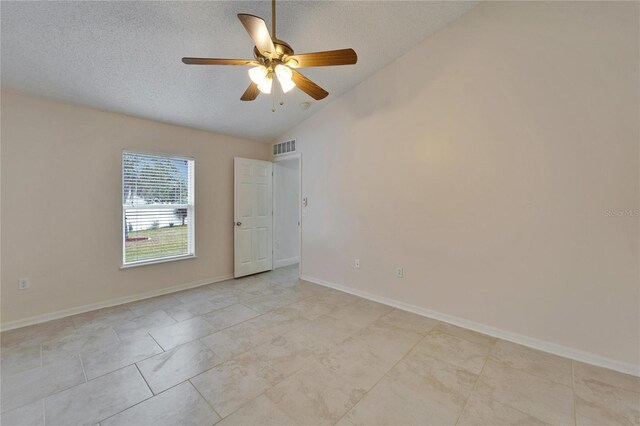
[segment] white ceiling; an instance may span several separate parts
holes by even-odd
[[[252,43],[236,16],[240,11],[264,17],[270,27],[270,2],[224,1],[186,2],[179,1],[151,2],[144,1],[14,2],[2,1],[1,6],[1,88],[150,119],[264,141],[272,140],[306,118],[323,105],[355,85],[473,7],[477,2],[449,1],[440,2],[414,1],[284,1],[278,3],[277,36],[290,43],[297,53],[353,47],[359,55],[358,64],[351,66],[306,69],[301,71],[331,93],[329,97],[317,103],[298,89],[286,95],[284,107],[272,114],[272,97],[261,94],[256,102],[241,102],[239,98],[250,82],[246,67],[186,66],[180,60],[182,56],[252,58]],[[299,104],[313,102],[306,112]]]

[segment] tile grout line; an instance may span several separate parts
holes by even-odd
[[[457,426],[461,418],[467,407],[472,394],[474,393],[484,371],[485,367],[489,360],[492,352],[496,344],[497,340],[495,340],[490,347],[486,358],[473,386],[466,399],[462,409],[459,414],[455,424]]]
[[[524,370],[509,366],[506,366],[509,368],[533,378],[540,380],[545,381],[554,385],[565,387],[571,387],[564,384],[547,379],[547,378],[530,373]],[[509,403],[505,402],[501,400],[491,398],[491,400],[496,402],[518,412],[523,415],[536,418],[538,420],[537,416],[524,411],[522,409],[514,407]],[[501,362],[490,353],[485,362],[471,393],[474,391],[487,363],[491,360],[497,363]],[[496,338],[496,339],[492,347],[496,345],[498,341],[503,340],[503,339]],[[454,365],[447,362],[447,361],[443,361],[450,365]],[[465,403],[465,409],[467,404]]]
[[[70,390],[94,380],[107,375],[131,366],[132,365],[126,365],[128,366],[121,367],[111,372],[87,381],[53,392],[41,398],[45,400],[55,395],[57,395]],[[33,400],[27,403],[3,412],[4,413],[18,409],[37,402]],[[80,354],[75,354],[78,355]]]
[[[119,367],[111,371],[106,372],[96,376],[91,379],[87,379],[87,382],[92,381],[105,376],[114,372],[125,368],[136,364],[147,360],[158,355],[160,355],[165,352],[161,352],[156,354],[150,355],[136,361],[134,361],[130,363],[123,366],[119,366]]]
[[[240,406],[226,416],[224,418],[220,416],[222,418],[218,421],[221,421],[231,416],[254,401],[263,396],[273,403],[269,397],[265,394],[274,387],[281,382],[278,382],[278,383],[265,390],[254,398],[251,399]],[[278,409],[284,413],[290,418],[293,420],[293,417],[274,403]],[[291,376],[287,376],[287,378],[292,376],[290,375]],[[295,374],[294,372],[292,375]]]
[[[517,412],[525,416],[532,417],[536,418],[537,421],[539,419],[534,415],[527,412],[523,411],[519,408],[514,407],[508,403],[496,399],[490,398],[493,401],[505,406],[512,410]],[[476,386],[480,379],[480,377],[484,370],[484,364],[483,368],[474,387],[474,388],[470,394],[474,392]],[[485,362],[485,366],[487,362],[493,358],[490,355]],[[534,377],[539,378],[541,377],[532,375]],[[465,409],[468,402],[468,399],[466,404],[465,402]],[[464,408],[461,414],[464,413]],[[521,369],[517,371],[522,371]],[[555,383],[554,381],[550,383]]]
[[[115,334],[117,338],[119,343],[122,343],[123,339],[124,340],[118,333],[115,329],[114,324],[112,323],[108,323],[110,327],[111,327]]]
[[[136,363],[132,364],[136,367],[136,369],[143,380],[147,386],[150,391],[152,395],[152,397],[156,395],[157,395],[151,388],[146,379],[140,370],[137,364]]]
[[[224,364],[234,359],[250,352],[263,345],[269,344],[274,340],[284,335],[305,325],[309,320],[308,320],[301,316],[306,322],[300,325],[275,336],[262,343],[245,350],[229,358],[224,360],[213,366],[191,377],[186,380],[190,380]],[[209,336],[228,329],[240,324],[244,323],[275,311],[275,309],[264,314],[259,315],[246,320],[234,325],[225,328],[215,332],[203,337],[187,343],[191,343],[197,341],[205,347],[209,351],[213,353],[213,349],[208,346],[202,342],[202,338],[203,339]]]
[[[490,354],[489,359],[495,362],[500,364],[504,364],[510,369],[514,370],[534,379],[545,382],[549,383],[566,388],[572,389],[572,385],[568,385],[564,383],[558,382],[546,377],[531,372],[525,369],[515,367],[507,364],[499,359],[494,357]],[[503,341],[503,339],[497,339]]]
[[[278,384],[276,384],[267,389],[255,397],[248,401],[243,404],[225,417],[223,418],[227,418],[231,416],[249,404],[262,396],[270,400],[265,394],[267,394],[265,393]],[[288,413],[287,416],[289,416],[290,417]],[[221,416],[221,420],[223,419]],[[279,406],[278,409],[280,409]]]
[[[264,315],[246,306],[239,302],[215,310],[201,315],[197,316],[181,321],[177,321],[162,309],[153,312],[157,312],[161,311],[167,315],[176,322],[171,324],[151,329],[146,331],[146,332],[158,345],[165,352],[174,348],[168,348],[166,351],[163,346],[159,344],[155,338],[151,334],[152,331],[156,331],[183,323],[187,321],[192,320],[197,318],[201,318],[211,313],[236,305],[241,305],[252,311],[258,315],[247,319],[235,324],[225,327],[214,332],[187,342],[182,343],[181,345],[197,340],[201,339],[210,335],[218,332],[232,327],[239,324],[250,320],[258,317]],[[202,318],[206,321],[208,320]],[[268,313],[272,311],[266,312]]]
[[[221,419],[216,422],[217,423],[223,419],[224,417],[219,414],[215,409],[212,404],[208,401],[196,386],[191,382],[191,378],[186,380],[198,393],[205,402],[219,418],[219,419]],[[195,377],[198,375],[194,376]]]
[[[122,341],[122,340],[118,334],[115,330],[115,329],[112,324],[107,322],[106,324],[111,331],[112,331],[115,336],[118,343],[120,344]]]
[[[525,369],[513,367],[509,365],[510,368],[534,378],[540,380],[566,387],[571,387],[574,386],[552,380],[547,377],[533,373]],[[500,338],[495,338],[488,335],[471,330],[467,330],[480,335],[490,337],[494,340],[491,345],[492,349],[500,341],[509,343],[513,343]],[[473,343],[473,341],[464,337],[458,336],[445,330],[438,331],[456,339],[462,340]],[[503,362],[499,359],[494,357],[491,351],[487,360],[491,360],[501,363]],[[567,360],[572,362],[572,373],[573,375],[573,360],[553,354],[550,355]],[[514,345],[521,346],[534,351],[539,352],[539,350],[533,349],[513,342]],[[432,329],[429,333],[430,335],[433,331]]]
[[[85,381],[84,383],[87,383],[88,381],[85,368],[84,365],[81,354],[77,354],[78,357],[80,361],[81,366]]]
[[[132,408],[152,399],[153,398],[162,394],[186,382],[186,380],[185,380],[166,389],[156,395],[152,392],[151,396],[140,401],[126,408],[103,419],[102,419],[98,422],[95,424],[100,424],[105,421]]]
[[[248,318],[244,320],[239,322],[222,328],[214,332],[198,338],[194,339],[199,341],[209,336],[228,329],[238,325],[260,317],[267,314],[268,313],[273,312],[271,311],[263,314],[256,311],[246,306],[241,303],[237,303],[233,305],[229,305],[229,306],[233,306],[237,304],[243,306],[257,314],[256,316]],[[207,321],[206,318],[205,321]]]
[[[294,375],[298,372],[302,370],[312,362],[320,362],[315,357],[309,360],[301,367],[290,374],[284,377],[280,380],[266,389],[261,393],[255,397],[247,401],[243,404],[224,417],[220,416],[221,420],[228,417],[232,415],[247,405],[251,402],[264,395],[267,399],[266,393],[273,388],[290,377]],[[198,375],[202,374],[220,365],[232,360],[233,358],[241,356],[259,347],[264,345],[269,344],[275,339],[281,336],[298,328],[295,328],[277,336],[270,340],[238,354],[238,355],[227,360]],[[293,419],[291,415],[284,410],[278,407],[282,411],[289,417]],[[336,347],[339,346],[342,342],[334,346]]]
[[[375,388],[388,374],[392,370],[401,362],[406,358],[408,354],[412,352],[422,341],[426,339],[429,332],[428,332],[419,339],[396,363],[395,363],[363,394],[363,395],[338,419],[334,425],[341,421],[355,406],[367,396],[369,392]]]
[[[162,351],[162,353],[167,352],[163,346],[159,344],[155,338],[151,335],[150,331],[147,331],[147,335],[159,346]],[[155,354],[158,355],[160,354]],[[155,356],[154,354],[153,356]]]
[[[241,302],[238,302],[220,309],[212,311],[206,314],[191,318],[192,319],[202,317],[210,313],[227,308],[231,306],[237,305],[241,305],[257,314],[256,316],[251,317],[239,322],[222,328],[206,335],[201,337],[199,337],[187,342],[185,342],[178,346],[195,341],[199,341],[211,335],[218,333],[236,326],[258,318],[273,312],[279,309],[289,305],[284,305],[269,311],[262,313],[256,311],[245,305]],[[185,321],[181,321],[167,326],[166,327],[169,327],[180,323]],[[157,329],[158,330],[165,327],[162,327]],[[162,349],[162,347],[158,342],[158,344]],[[206,319],[203,320],[207,321]]]

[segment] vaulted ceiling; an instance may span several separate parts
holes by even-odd
[[[239,98],[250,82],[246,67],[187,66],[180,62],[181,56],[252,58],[252,43],[235,14],[242,12],[262,16],[270,26],[271,2],[219,1],[185,2],[180,1],[34,2],[5,2],[1,3],[1,81],[3,89],[70,102],[115,112],[263,141],[271,141],[335,98],[472,8],[477,2],[449,1],[438,2],[424,1],[284,1],[278,3],[278,38],[285,40],[299,53],[353,47],[358,53],[358,64],[351,66],[305,69],[304,74],[330,92],[329,98],[317,102],[297,89],[285,95],[285,105],[272,112],[273,96],[261,95],[255,102],[242,102]],[[300,105],[309,101],[311,105],[306,111]],[[406,72],[419,72],[408,64]]]

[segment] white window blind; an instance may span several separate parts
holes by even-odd
[[[123,265],[128,265],[181,258],[195,255],[194,226],[194,160],[189,158],[138,153],[124,151],[122,159],[123,183]]]

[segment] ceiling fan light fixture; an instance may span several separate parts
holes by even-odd
[[[293,89],[296,85],[292,80],[293,72],[289,67],[279,64],[275,68],[276,75],[284,93],[286,93]]]
[[[271,93],[272,85],[273,80],[271,76],[267,76],[259,85],[258,83],[258,88],[261,92],[265,94],[269,94]]]
[[[258,85],[263,84],[263,82],[267,79],[268,69],[262,65],[255,67],[251,68],[248,72],[251,80],[256,84]]]
[[[237,16],[253,42],[253,55],[255,59],[236,59],[183,57],[182,62],[189,65],[222,65],[253,66],[248,72],[252,82],[239,99],[243,101],[254,101],[260,93],[270,94],[273,85],[274,73],[284,93],[288,92],[297,87],[312,98],[316,100],[321,100],[327,97],[329,93],[295,69],[299,68],[320,67],[342,65],[351,65],[357,63],[357,54],[352,48],[298,54],[294,55],[294,51],[288,43],[276,37],[276,0],[272,0],[272,24],[270,33],[265,21],[261,18],[252,14],[240,13]]]
[[[249,75],[252,82],[256,84],[260,92],[267,94],[271,93],[272,84],[273,80],[271,74],[267,68],[262,65],[249,69]]]

